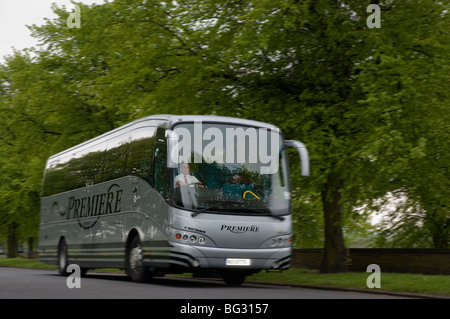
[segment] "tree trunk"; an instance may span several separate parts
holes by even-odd
[[[328,176],[322,192],[322,199],[324,210],[325,237],[324,252],[320,273],[348,272],[347,263],[347,251],[344,243],[341,220],[341,207],[340,202],[341,196],[340,189],[342,185],[342,180],[337,174],[330,174]]]
[[[17,247],[18,249],[17,237],[16,228],[17,230],[18,224],[14,222],[7,226],[7,234],[8,248],[7,257],[9,258],[13,258],[17,257]]]
[[[444,249],[449,248],[450,228],[450,218],[446,218],[444,214],[434,211],[430,214],[431,216],[430,221],[426,225],[431,233],[433,244],[433,248]]]
[[[33,249],[34,239],[33,237],[29,237],[28,240],[28,247],[27,258],[30,259],[34,259],[34,253]]]

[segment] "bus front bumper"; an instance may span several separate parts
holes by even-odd
[[[172,248],[164,258],[144,258],[145,265],[156,267],[184,268],[186,271],[191,270],[209,269],[218,270],[259,270],[270,269],[285,270],[290,267],[291,255],[291,247],[271,249],[238,249],[194,246],[171,243]]]

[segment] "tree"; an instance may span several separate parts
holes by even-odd
[[[45,161],[48,156],[143,115],[163,113],[213,114],[234,116],[270,122],[279,126],[287,138],[299,139],[306,143],[311,156],[312,176],[308,180],[293,179],[297,226],[323,216],[324,255],[322,272],[345,271],[348,258],[342,226],[360,218],[353,207],[369,204],[391,192],[401,191],[407,194],[409,206],[417,204],[421,211],[420,220],[436,247],[448,246],[448,162],[449,48],[447,3],[428,0],[380,1],[382,29],[369,29],[366,24],[368,1],[293,0],[225,1],[141,2],[117,0],[101,5],[81,5],[82,28],[67,28],[66,21],[69,14],[64,8],[53,7],[58,18],[43,25],[31,27],[33,35],[41,40],[42,46],[34,51],[34,58],[26,52],[13,54],[0,69],[1,121],[0,149],[6,157],[0,159],[0,175],[10,182],[0,186],[0,199],[8,213],[0,218],[3,223],[20,230],[31,219],[30,227],[37,231],[40,182]],[[315,221],[314,236],[322,236]],[[299,166],[293,165],[293,175],[298,176]]]
[[[208,40],[213,39],[207,47],[215,50],[207,56],[218,62],[211,69],[216,70],[229,97],[238,102],[234,112],[238,116],[272,122],[280,126],[287,136],[298,138],[306,143],[310,151],[314,178],[303,188],[320,195],[324,214],[325,240],[325,252],[322,272],[345,271],[347,257],[342,230],[342,218],[343,204],[350,196],[343,196],[343,191],[351,182],[353,160],[352,155],[361,143],[359,131],[365,131],[346,118],[362,96],[353,80],[357,63],[365,58],[367,50],[352,46],[361,39],[361,22],[352,19],[352,7],[343,8],[333,1],[304,1],[300,2],[280,1],[241,1],[238,5],[232,1],[224,4],[208,3],[209,7],[202,6],[203,12],[209,12],[210,16],[203,16],[204,21],[216,21],[208,30]],[[224,112],[219,107],[217,112]]]
[[[196,24],[204,27],[197,41],[202,46],[208,71],[213,70],[209,81],[219,82],[226,93],[225,98],[236,102],[234,107],[227,102],[226,113],[275,123],[279,125],[288,136],[294,136],[306,142],[310,150],[314,177],[306,187],[307,191],[320,194],[324,211],[325,251],[322,272],[345,271],[346,253],[342,231],[342,213],[401,187],[411,187],[417,190],[420,184],[425,187],[430,182],[411,178],[407,184],[404,172],[418,166],[426,168],[423,154],[425,127],[420,130],[420,140],[409,131],[420,123],[440,122],[433,134],[443,136],[437,153],[431,154],[430,159],[441,158],[431,179],[441,181],[435,192],[439,198],[448,198],[442,190],[446,185],[445,160],[446,128],[438,117],[424,121],[424,115],[417,107],[427,96],[440,103],[432,113],[444,115],[448,100],[443,83],[448,83],[447,68],[435,68],[448,60],[423,54],[424,45],[431,46],[441,56],[449,52],[446,40],[438,39],[447,33],[447,16],[444,4],[430,1],[379,1],[382,11],[383,29],[369,29],[366,24],[367,2],[301,1],[247,1],[219,3],[205,1],[184,6],[197,12]],[[410,110],[411,119],[394,124],[399,107],[391,101],[401,99],[405,105],[398,111]],[[446,212],[442,219],[430,218],[441,226],[437,233],[442,234],[447,224]],[[431,71],[415,80],[413,76],[419,69]],[[407,83],[398,86],[397,75],[402,75]],[[419,99],[415,102],[411,99],[405,104],[405,97],[409,94]],[[214,110],[226,114],[219,104]],[[397,27],[399,21],[407,21],[403,27]],[[433,86],[433,94],[425,94]],[[437,90],[434,84],[439,82],[441,87]],[[420,84],[424,89],[415,90]],[[434,205],[445,209],[446,205]],[[420,41],[413,41],[416,36]],[[380,56],[384,63],[379,63]]]
[[[374,186],[382,197],[387,191],[401,194],[405,199],[391,220],[391,227],[382,233],[391,236],[397,234],[400,241],[394,239],[394,243],[405,245],[426,245],[429,241],[434,248],[447,248],[450,244],[450,215],[449,204],[450,193],[449,150],[450,114],[449,110],[450,74],[450,18],[448,2],[420,1],[410,1],[391,2],[382,15],[384,19],[382,28],[370,34],[370,41],[376,44],[376,49],[358,77],[367,96],[361,102],[369,113],[380,113],[379,120],[365,123],[372,126],[373,136],[367,136],[367,143],[361,151],[361,157],[370,157],[375,164]],[[368,198],[378,198],[375,194]]]

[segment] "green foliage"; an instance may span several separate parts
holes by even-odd
[[[27,259],[20,257],[16,257],[18,258],[1,258],[0,261],[0,267],[12,267],[16,268],[37,269],[43,269],[56,270],[57,266],[53,265],[49,265],[41,262],[35,259]]]
[[[301,140],[307,145],[311,157],[312,176],[305,180],[299,178],[298,159],[291,153],[295,240],[297,247],[321,247],[326,236],[324,218],[335,213],[341,215],[347,245],[358,245],[362,237],[373,236],[366,217],[389,192],[402,192],[408,199],[404,208],[378,233],[390,237],[382,245],[401,242],[390,239],[413,230],[425,237],[424,246],[448,247],[450,239],[449,192],[449,167],[450,18],[448,1],[416,0],[380,1],[382,29],[368,29],[366,23],[368,1],[282,0],[200,1],[167,2],[114,0],[101,5],[81,6],[82,28],[68,28],[66,22],[69,12],[64,8],[52,7],[59,18],[31,28],[32,34],[40,40],[42,46],[10,55],[0,67],[0,175],[5,182],[0,185],[0,228],[3,233],[16,222],[21,239],[37,236],[41,182],[46,159],[53,154],[141,116],[160,113],[211,114],[234,116],[270,122],[281,127],[286,137]],[[333,197],[341,199],[333,212],[324,212],[324,203]],[[416,223],[409,222],[411,206],[418,211]],[[357,213],[356,208],[365,205],[365,213]]]
[[[370,41],[377,44],[377,51],[358,77],[367,96],[359,102],[367,108],[367,113],[378,114],[378,120],[366,123],[371,126],[372,135],[367,136],[367,142],[361,150],[361,155],[378,163],[374,177],[374,189],[379,188],[380,195],[386,193],[386,180],[390,185],[390,191],[403,194],[407,199],[397,210],[403,213],[392,215],[390,231],[394,237],[393,229],[401,232],[399,239],[414,236],[418,238],[423,237],[416,244],[443,248],[450,244],[450,177],[449,164],[450,108],[450,50],[450,18],[448,12],[448,1],[442,3],[423,1],[406,1],[396,4],[396,9],[389,12],[379,32],[371,33]]]

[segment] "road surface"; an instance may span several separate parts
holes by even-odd
[[[365,299],[400,298],[395,296],[355,292],[304,288],[247,283],[237,287],[227,286],[220,280],[201,280],[189,278],[171,277],[154,278],[151,283],[140,284],[132,282],[124,274],[98,273],[89,273],[84,277],[80,278],[80,288],[67,288],[67,277],[61,276],[54,270],[44,270],[9,268],[0,268],[0,299],[26,299],[30,298],[51,299],[151,299],[241,299],[263,300],[274,299]]]

